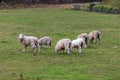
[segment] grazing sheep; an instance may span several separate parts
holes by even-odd
[[[38,47],[38,52],[40,52],[40,48],[38,42],[36,41],[38,41],[37,37],[30,36],[26,36],[23,34],[19,34],[19,37],[18,37],[20,41],[21,45],[22,43],[23,48],[23,52],[25,52],[27,47],[30,46],[33,48],[34,52],[35,54]]]
[[[93,40],[95,44],[96,42],[97,44],[97,40],[98,38],[100,44],[100,32],[98,31],[93,31],[88,34],[89,38],[89,42],[90,40],[93,44]]]
[[[51,44],[52,38],[47,36],[45,36],[41,38],[38,40],[39,45],[42,46],[42,45],[51,46]]]
[[[87,33],[83,33],[77,36],[79,37],[76,38],[83,38],[86,44],[87,47],[88,43],[89,37]]]
[[[63,49],[63,51],[66,50],[67,50],[67,53],[70,54],[71,52],[71,47],[72,43],[70,39],[62,39],[58,41],[55,47],[55,49],[56,53],[60,53]]]
[[[76,49],[75,48],[79,50],[79,53],[81,53],[83,48],[86,48],[87,47],[85,42],[83,38],[79,38],[72,41],[72,49]]]

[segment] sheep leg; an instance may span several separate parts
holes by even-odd
[[[40,47],[41,46],[37,45],[38,49],[38,53],[40,53]]]
[[[100,34],[98,32],[96,40],[97,38],[100,44]]]
[[[95,43],[97,43],[97,37],[94,42]]]
[[[86,48],[87,46],[87,45],[84,41],[81,45],[82,48]]]
[[[65,49],[67,50],[68,55],[72,53],[71,52],[70,48]]]
[[[34,54],[37,55],[35,54],[37,50],[37,47],[35,43],[31,43],[31,46],[33,49]]]
[[[37,43],[35,43],[35,46],[38,50],[38,54],[40,51],[40,45]],[[34,45],[33,43],[32,45]]]
[[[58,51],[60,50],[56,51],[56,54],[59,54],[60,51]]]
[[[37,49],[36,47],[32,47],[33,52],[36,53]]]
[[[33,48],[34,52],[35,54],[37,50],[37,48],[36,47]]]
[[[100,44],[100,37],[98,37],[99,42]]]
[[[25,44],[23,47],[23,52],[25,52],[27,47]]]
[[[50,48],[51,46],[51,41],[49,44]]]
[[[70,53],[71,53],[69,49],[67,49],[68,56]]]
[[[81,46],[77,47],[79,48],[79,55],[82,51],[82,47]]]
[[[36,55],[37,48],[35,47],[33,48],[34,52],[33,50],[35,57]]]
[[[74,48],[73,46],[71,50],[72,50],[72,51],[73,53],[75,49]]]

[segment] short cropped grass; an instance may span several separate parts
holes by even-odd
[[[19,80],[20,76],[20,74],[22,74],[24,79],[27,80],[119,80],[120,78],[120,15],[115,15],[99,13],[88,12],[72,10],[58,9],[45,9],[33,8],[35,9],[30,9],[0,10],[0,80]],[[72,40],[76,38],[79,34],[84,32],[88,33],[94,30],[99,30],[101,33],[101,44],[90,44],[90,48],[86,48],[81,54],[78,54],[78,51],[76,51],[72,54],[71,55],[67,55],[67,53],[62,53],[58,55],[54,52],[54,47],[56,43],[59,39],[68,38]],[[41,48],[41,53],[37,53],[37,54],[38,55],[34,56],[32,51],[30,47],[29,47],[25,53],[22,52],[22,47],[18,40],[18,36],[21,32],[22,33],[26,35],[35,36],[39,38],[43,36],[49,36],[53,38],[52,44],[52,48]]]

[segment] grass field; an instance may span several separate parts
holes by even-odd
[[[0,80],[19,80],[20,73],[21,74],[22,74],[25,80],[119,80],[120,78],[120,15],[115,15],[99,13],[87,12],[71,10],[57,9],[38,9],[33,8],[35,9],[31,9],[5,10],[0,10]],[[69,38],[72,40],[76,38],[78,34],[85,32],[89,33],[89,32],[93,30],[98,30],[102,33],[101,40],[101,44],[90,44],[90,48],[85,48],[82,54],[78,54],[77,50],[72,54],[70,55],[65,54],[67,53],[61,53],[63,54],[56,55],[54,51],[54,47],[56,43],[59,39],[65,38]],[[22,51],[22,47],[18,40],[18,35],[21,33],[28,35],[35,36],[39,38],[46,35],[51,37],[53,38],[52,47],[47,49],[48,48],[41,48],[42,53],[39,53],[35,57],[32,52],[30,46],[24,54]]]

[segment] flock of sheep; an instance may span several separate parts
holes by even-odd
[[[83,33],[79,35],[78,35],[77,39],[72,40],[68,39],[62,39],[58,41],[55,47],[55,51],[56,53],[60,53],[62,51],[64,52],[65,49],[69,55],[70,54],[75,50],[73,49],[77,49],[79,52],[80,53],[82,52],[83,48],[89,47],[88,46],[89,42],[96,43],[97,43],[98,40],[100,44],[100,32],[98,31],[93,31],[88,34],[86,33]],[[27,47],[30,46],[31,46],[34,51],[35,54],[38,49],[38,52],[40,52],[40,48],[45,45],[46,47],[50,47],[52,42],[52,38],[47,36],[45,36],[39,39],[36,37],[30,36],[26,36],[23,34],[19,34],[19,37],[18,38],[23,47],[23,52],[25,52]]]

